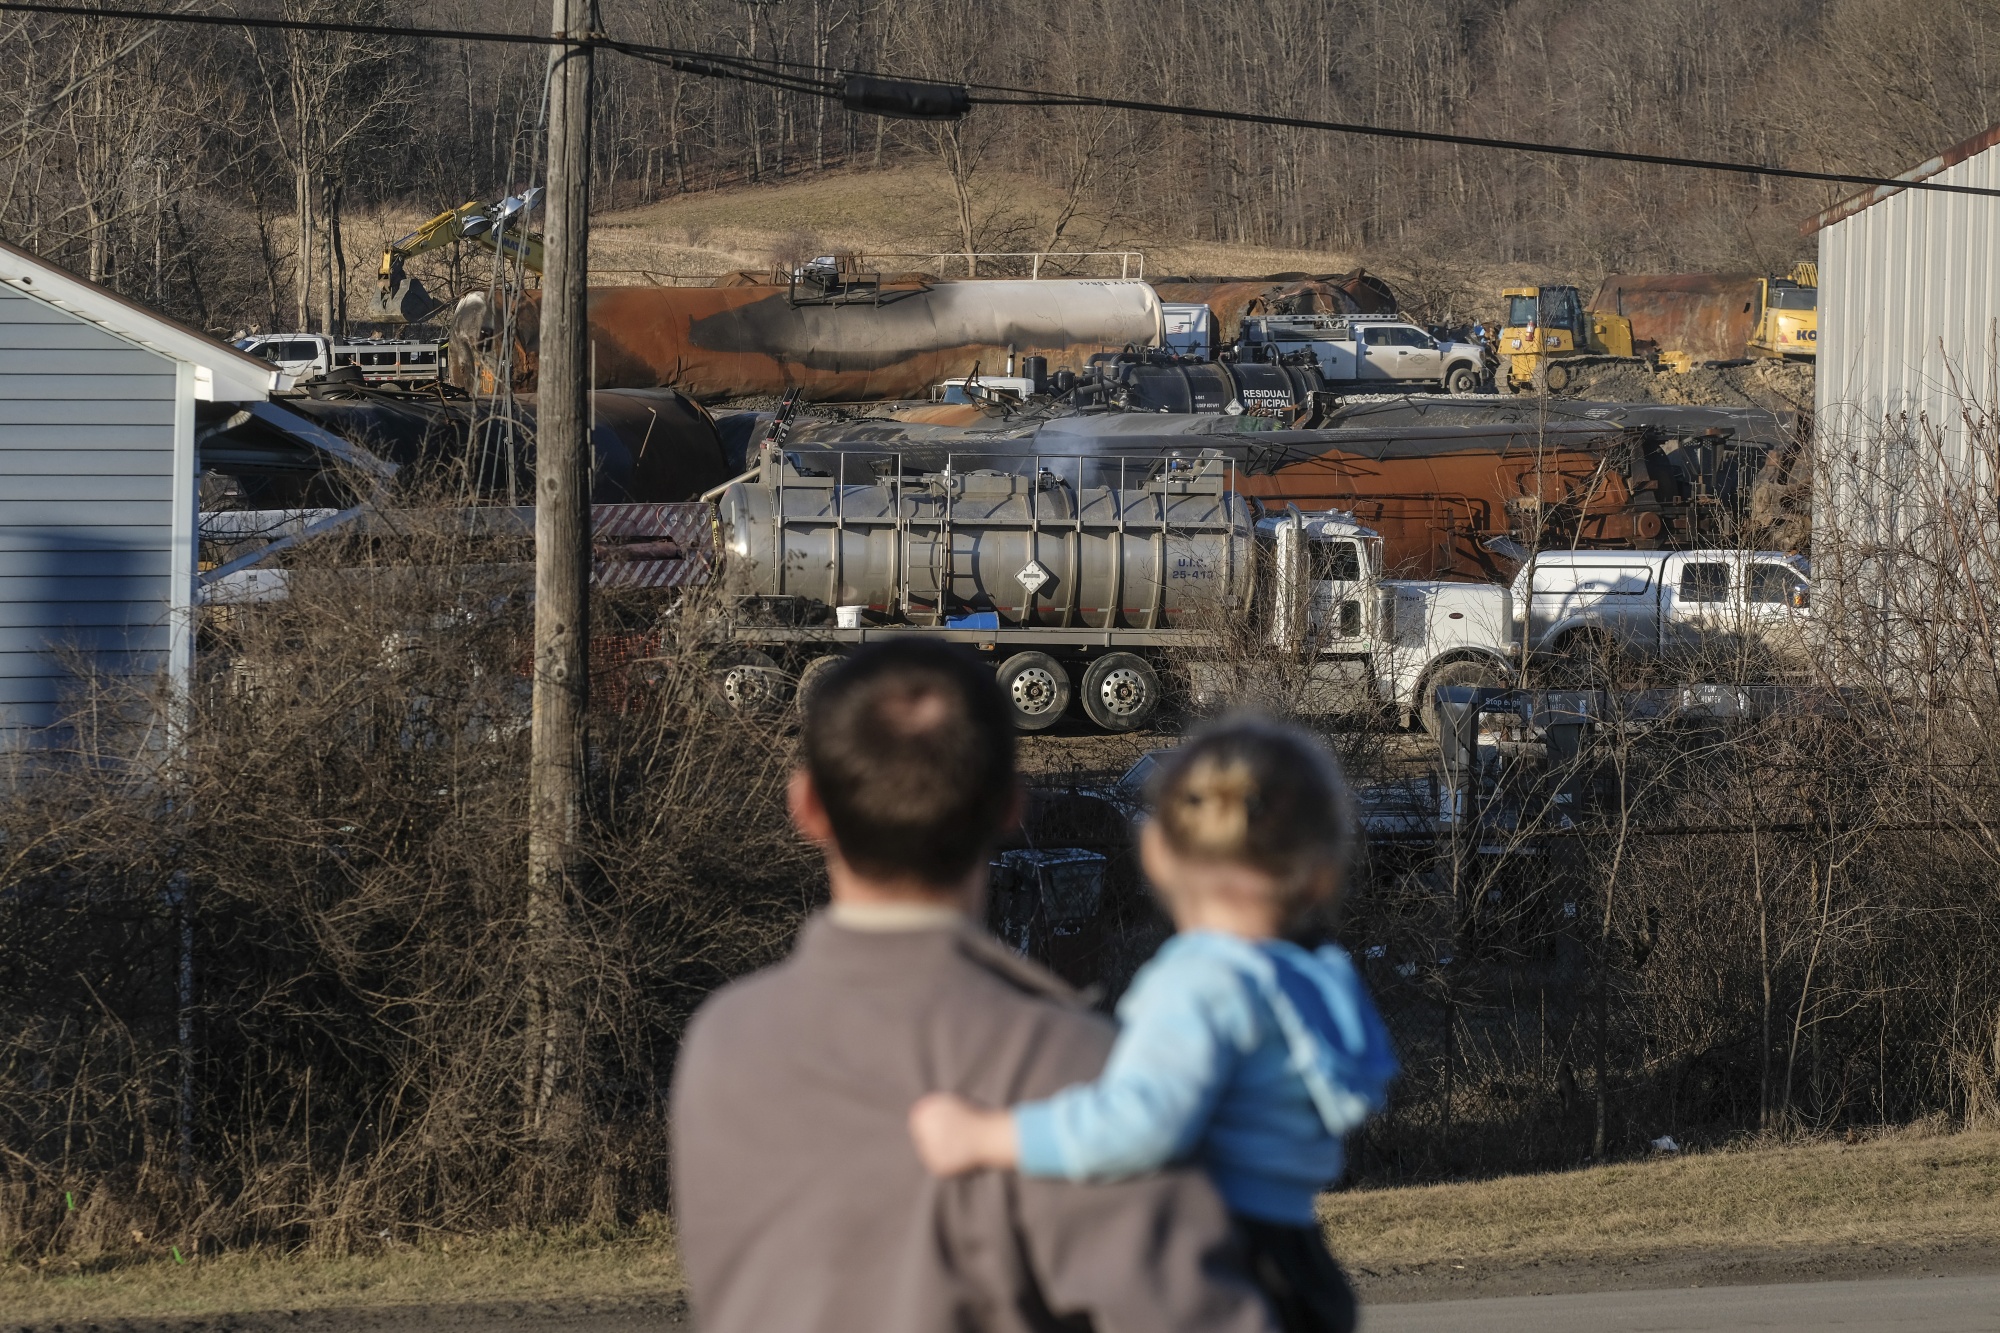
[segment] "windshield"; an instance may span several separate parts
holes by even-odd
[[[1758,563],[1751,566],[1747,599],[1754,603],[1774,603],[1804,608],[1808,603],[1808,585],[1796,570],[1787,565],[1768,563]]]
[[[1137,792],[1142,792],[1157,769],[1162,756],[1170,753],[1170,749],[1163,748],[1146,752],[1123,774],[1116,785]]]
[[[1510,299],[1507,324],[1512,327],[1533,326],[1536,322],[1537,302],[1535,297],[1515,296]]]
[[[1771,308],[1786,310],[1816,310],[1817,289],[1808,287],[1782,287],[1773,285],[1769,294]]]
[[[1311,580],[1316,582],[1333,581],[1357,581],[1360,577],[1360,564],[1358,547],[1353,540],[1314,541],[1308,545]]]

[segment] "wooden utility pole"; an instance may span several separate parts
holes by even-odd
[[[567,906],[578,859],[584,792],[588,671],[590,532],[586,289],[592,51],[588,46],[551,47],[544,234],[545,256],[540,313],[536,463],[536,554],[527,919],[529,1031],[525,1081],[526,1129],[541,1133],[573,1040],[563,965]],[[593,0],[553,0],[553,33],[573,40],[593,34]]]

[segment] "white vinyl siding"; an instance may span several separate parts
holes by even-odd
[[[60,703],[81,686],[72,669],[139,676],[146,685],[168,668],[175,641],[174,598],[177,535],[190,520],[177,512],[176,444],[192,430],[192,371],[163,354],[138,346],[75,314],[11,288],[0,288],[0,749],[12,748],[59,719]]]
[[[1820,461],[1818,526],[1837,520],[1850,540],[1895,544],[1940,468],[1962,481],[1990,488],[1996,479],[1972,474],[1984,466],[1967,442],[1963,416],[1968,407],[1993,411],[1996,379],[1996,318],[2000,318],[2000,199],[1904,189],[1820,230],[1815,430]],[[1937,183],[2000,188],[2000,148],[1990,148],[1927,178]]]

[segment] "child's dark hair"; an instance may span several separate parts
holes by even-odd
[[[1278,882],[1279,910],[1289,926],[1297,926],[1317,905],[1317,887],[1325,869],[1344,870],[1356,839],[1352,802],[1337,760],[1320,742],[1303,731],[1256,715],[1237,715],[1206,729],[1164,758],[1148,789],[1153,815],[1171,849],[1190,859],[1242,863],[1267,873]]]

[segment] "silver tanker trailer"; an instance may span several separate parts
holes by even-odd
[[[722,687],[735,703],[767,702],[795,687],[802,696],[845,647],[916,634],[965,644],[992,660],[1021,730],[1054,726],[1076,698],[1086,716],[1103,729],[1128,732],[1146,724],[1162,703],[1162,671],[1181,669],[1197,695],[1232,695],[1245,672],[1289,662],[1293,698],[1324,712],[1353,707],[1359,694],[1411,713],[1431,683],[1498,683],[1507,677],[1511,623],[1506,591],[1486,585],[1382,579],[1380,537],[1341,512],[1268,511],[1236,489],[1235,463],[1215,451],[1121,463],[1118,475],[1104,478],[1106,459],[1078,457],[1010,458],[985,468],[977,456],[954,455],[927,471],[906,471],[900,455],[794,452],[766,446],[755,477],[730,484],[717,496],[718,580],[734,611]]]

